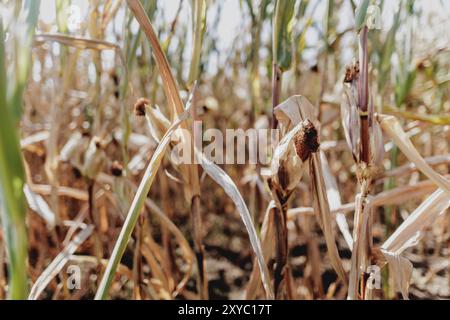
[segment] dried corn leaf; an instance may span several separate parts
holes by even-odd
[[[200,163],[207,174],[224,189],[225,193],[232,199],[237,209],[246,228],[254,252],[261,272],[263,285],[268,299],[273,299],[274,295],[270,282],[270,278],[265,259],[264,258],[260,242],[249,211],[241,194],[231,178],[219,167],[211,161],[196,149],[196,154]]]
[[[399,205],[412,199],[420,198],[435,191],[438,187],[430,180],[425,180],[413,185],[402,186],[394,189],[382,192],[372,197],[369,204],[371,208],[373,208],[388,205]],[[314,213],[314,209],[310,207],[300,207],[296,208],[288,209],[288,216],[289,220],[294,219],[295,216],[300,214],[313,215]],[[331,210],[332,214],[353,212],[355,208],[355,203],[348,203]]]
[[[89,225],[79,232],[69,244],[59,253],[42,273],[36,281],[31,289],[28,299],[31,300],[37,300],[42,292],[43,292],[52,279],[60,272],[68,261],[78,248],[92,233],[95,226]]]
[[[269,204],[266,210],[261,230],[261,242],[263,255],[265,259],[265,263],[267,264],[274,253],[276,240],[275,235],[274,217],[276,205],[272,199]],[[252,271],[247,287],[246,292],[246,300],[253,300],[255,299],[260,287],[260,272],[258,268],[254,264]]]
[[[358,298],[358,286],[361,273],[365,272],[363,260],[364,256],[365,243],[367,227],[370,214],[369,215],[370,206],[368,197],[364,197],[360,194],[356,195],[355,208],[356,208],[355,215],[355,223],[353,231],[353,247],[351,261],[351,266],[349,280],[349,287],[347,297],[350,300],[354,300]]]
[[[21,148],[25,149],[27,147],[37,143],[40,142],[44,141],[48,139],[50,135],[50,132],[48,131],[42,131],[28,136],[25,138],[21,139],[20,143],[21,147]]]
[[[118,265],[125,250],[135,226],[139,215],[142,209],[144,203],[155,177],[164,155],[169,145],[172,135],[182,122],[187,119],[189,112],[189,106],[179,118],[172,125],[161,140],[149,163],[136,193],[128,213],[124,224],[122,228],[115,246],[111,257],[102,279],[95,297],[96,300],[106,298],[115,273]]]
[[[128,6],[133,13],[136,19],[139,23],[147,37],[152,47],[152,53],[157,63],[162,80],[164,90],[169,102],[169,117],[172,121],[177,114],[183,113],[183,103],[180,97],[178,88],[175,80],[173,76],[167,59],[160,45],[158,38],[150,21],[143,7],[139,0],[127,0]]]
[[[319,124],[315,115],[315,110],[314,106],[310,103],[308,99],[301,95],[297,95],[289,98],[284,102],[277,106],[274,111],[276,117],[279,123],[285,128],[290,128],[294,127],[306,119],[310,119],[316,128],[319,128]]]
[[[168,100],[169,110],[169,118],[171,121],[184,111],[184,107],[176,81],[171,70],[166,56],[159,42],[158,37],[153,27],[147,14],[140,1],[136,0],[127,0],[128,6],[143,30],[152,48],[152,54],[156,62],[162,81],[163,89]],[[180,173],[184,178],[185,185],[184,190],[185,197],[188,203],[192,202],[193,197],[200,194],[200,187],[198,175],[198,169],[197,165],[181,165],[179,168]],[[186,141],[193,138],[186,135],[183,130],[183,139]],[[186,130],[189,127],[185,124],[180,126]]]
[[[171,232],[172,232],[179,245],[188,265],[187,270],[183,278],[176,287],[174,292],[172,294],[172,298],[176,298],[186,285],[191,275],[192,270],[195,257],[188,242],[184,236],[178,228],[167,216],[154,202],[147,198],[145,205],[150,209],[150,211],[157,215],[160,220],[161,224],[165,226]]]
[[[327,197],[327,193],[323,176],[321,163],[319,154],[315,153],[311,155],[310,164],[310,172],[312,183],[313,204],[317,215],[318,215],[325,238],[327,249],[331,264],[344,284],[347,284],[347,277],[341,261],[335,240],[335,238],[332,226],[332,218]]]
[[[421,172],[436,183],[449,197],[450,195],[450,181],[446,179],[437,173],[430,167],[417,150],[412,143],[404,131],[398,120],[394,116],[378,115],[378,120],[382,128],[402,151],[409,160],[414,163]]]
[[[389,273],[393,276],[394,282],[394,286],[395,290],[402,293],[403,299],[407,300],[408,298],[409,281],[410,281],[413,269],[412,263],[407,259],[399,255],[390,253],[390,252],[381,250],[388,263]]]
[[[99,40],[84,38],[77,37],[60,34],[38,34],[34,36],[35,45],[40,45],[45,42],[57,42],[69,46],[75,47],[79,49],[88,49],[101,51],[104,50],[116,50],[120,52],[120,47],[116,44],[110,42]]]
[[[170,122],[161,111],[159,106],[155,105],[153,108],[147,105],[145,107],[145,115],[149,129],[151,135],[154,140],[159,143],[160,139],[170,126]]]
[[[450,206],[450,199],[442,189],[438,189],[431,195],[407,218],[385,242],[382,246],[383,249],[399,254],[409,247],[413,245],[415,239],[417,239],[417,233],[429,226]]]
[[[147,238],[147,242],[142,244],[141,251],[142,255],[145,259],[151,271],[152,276],[152,280],[158,282],[157,290],[158,295],[160,299],[167,300],[171,299],[170,291],[169,286],[169,279],[163,271],[161,264],[157,262],[155,251],[148,243],[149,242]]]
[[[46,222],[49,229],[52,229],[55,225],[55,220],[56,220],[54,212],[50,208],[47,203],[43,198],[43,197],[33,192],[29,186],[25,184],[24,189],[24,193],[30,209],[34,211],[40,215]]]
[[[386,259],[388,263],[391,273],[394,278],[395,288],[397,291],[401,292],[404,299],[408,299],[408,289],[412,271],[412,264],[405,258],[401,256],[402,252],[408,248],[417,244],[423,229],[429,226],[442,214],[447,210],[450,205],[450,199],[442,189],[438,189],[423,202],[397,229],[385,242],[381,247],[381,251]]]
[[[320,155],[322,164],[322,168],[324,180],[327,192],[328,199],[330,206],[331,211],[336,213],[336,221],[341,232],[350,250],[352,250],[353,246],[353,241],[347,221],[345,216],[343,212],[339,211],[339,208],[342,207],[341,197],[338,189],[336,180],[334,176],[333,176],[329,167],[327,159],[324,152],[321,150]]]

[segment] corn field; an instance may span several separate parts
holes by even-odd
[[[449,1],[322,0],[0,0],[0,300],[102,300],[190,300],[225,299],[248,300],[346,300],[450,299],[450,33],[450,5]]]

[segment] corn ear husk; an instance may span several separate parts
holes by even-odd
[[[99,143],[98,139],[95,136],[90,142],[87,150],[86,151],[84,156],[83,171],[84,176],[90,179],[95,179],[97,175],[101,172],[103,167],[106,162],[106,156]]]
[[[358,106],[358,91],[355,83],[344,83],[344,90],[341,105],[341,116],[344,133],[347,143],[352,153],[354,159],[356,163],[360,163],[360,149],[361,145],[360,141],[361,121]],[[382,133],[379,124],[373,118],[373,113],[374,105],[372,99],[369,104],[369,126],[370,134],[369,138],[370,146],[370,162],[377,165],[380,165],[383,159],[385,153]]]
[[[293,96],[275,108],[274,112],[275,116],[284,135],[275,148],[272,159],[270,168],[262,170],[261,173],[264,177],[271,179],[271,184],[282,193],[282,197],[287,198],[292,192],[302,177],[305,166],[303,161],[297,156],[294,144],[294,139],[299,132],[303,129],[303,122],[307,119],[311,121],[316,128],[318,124],[314,115],[314,108],[310,102],[303,96]],[[277,194],[273,194],[274,199],[282,200]],[[280,177],[284,180],[280,182]]]
[[[342,99],[341,108],[341,116],[343,129],[346,140],[354,158],[355,162],[359,161],[360,120],[359,113],[358,115],[357,100],[358,95],[357,91],[356,86],[352,85],[344,84],[344,91]]]
[[[278,192],[272,195],[278,202],[282,202],[289,196],[300,181],[302,177],[304,169],[304,162],[297,156],[294,145],[294,139],[297,133],[303,129],[303,124],[300,123],[283,137],[279,143],[275,148],[270,168],[261,170],[262,177],[270,178],[270,183]],[[284,199],[279,199],[280,195]]]

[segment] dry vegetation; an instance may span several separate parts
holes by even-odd
[[[443,18],[426,14],[426,1],[396,1],[395,10],[382,10],[388,1],[379,0],[380,16],[371,1],[235,0],[240,9],[239,32],[227,32],[232,44],[224,51],[219,27],[226,3],[218,0],[172,0],[180,5],[167,22],[167,5],[155,0],[95,0],[87,2],[86,15],[74,23],[73,0],[55,0],[56,20],[45,24],[38,0],[0,0],[0,299],[390,299],[450,299],[450,177],[450,49],[448,4],[430,1],[448,15]],[[202,120],[203,129],[278,128],[281,140],[272,142],[270,164],[219,164],[209,161],[192,142],[193,120]],[[193,156],[203,160],[201,164],[176,164],[169,155],[175,146],[174,137],[187,144]],[[81,270],[80,288],[70,287],[77,265]],[[373,288],[379,275],[381,286]],[[343,28],[342,20],[353,21]]]

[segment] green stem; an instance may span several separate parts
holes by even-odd
[[[192,3],[193,28],[194,36],[194,43],[189,74],[188,83],[189,88],[198,80],[200,68],[200,64],[203,36],[205,31],[206,21],[206,0],[193,0]]]

